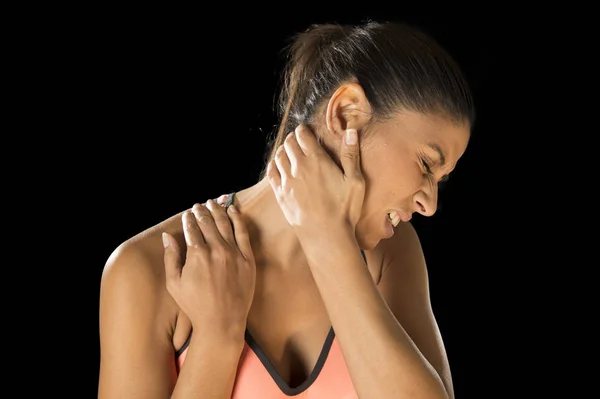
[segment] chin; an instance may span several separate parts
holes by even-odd
[[[357,242],[360,248],[364,251],[371,250],[376,247],[380,240],[379,238],[375,239],[374,237],[370,236],[358,235],[357,233],[356,238]]]
[[[361,223],[357,226],[355,235],[357,242],[359,246],[363,251],[370,250],[374,249],[381,241],[387,238],[385,230],[381,230],[378,225],[376,228],[373,224],[370,225]]]

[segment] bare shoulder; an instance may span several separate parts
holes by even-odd
[[[134,236],[120,244],[107,259],[102,274],[100,288],[100,363],[99,398],[126,397],[165,397],[169,395],[174,384],[175,354],[174,332],[179,322],[179,308],[166,289],[161,232],[166,231],[176,235],[180,218],[176,215]]]
[[[161,233],[164,231],[176,236],[181,235],[181,230],[180,213],[169,218],[143,231],[128,239],[115,248],[105,263],[102,275],[102,283],[117,279],[126,282],[131,279],[159,282],[163,276],[161,269],[163,268],[163,250],[161,238]]]
[[[395,234],[390,238],[386,240],[382,240],[377,247],[382,264],[382,275],[402,276],[402,280],[409,282],[416,283],[415,279],[422,283],[422,279],[427,277],[427,269],[423,251],[417,232],[412,224],[408,222],[406,223],[400,223],[395,229]],[[394,267],[394,271],[389,269]]]
[[[179,314],[179,308],[166,289],[164,266],[164,251],[161,234],[166,231],[178,240],[184,241],[181,223],[181,213],[178,213],[128,239],[115,248],[105,263],[102,273],[100,289],[101,320],[106,317],[105,312],[112,312],[114,306],[123,310],[128,306],[154,315],[156,324],[152,327],[157,329],[160,334],[173,335]],[[186,248],[182,241],[181,248]]]
[[[408,277],[407,273],[426,273],[425,264],[423,260],[423,253],[417,233],[412,224],[408,223],[400,223],[395,229],[395,233],[391,238],[381,241],[372,249],[364,251],[365,256],[369,270],[376,284],[381,287],[382,280],[385,275],[389,277],[390,273],[389,266],[395,267],[394,276],[404,275],[405,278]]]
[[[454,398],[450,368],[443,340],[431,304],[429,288],[429,277],[424,253],[417,232],[411,223],[400,223],[395,230],[395,234],[389,239],[380,242],[377,249],[382,260],[382,275],[378,288],[393,314],[413,341],[422,354],[435,369],[438,373],[451,397]]]

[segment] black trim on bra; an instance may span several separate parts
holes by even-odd
[[[281,376],[274,366],[251,335],[247,328],[245,331],[245,339],[247,344],[252,349],[281,391],[285,394],[291,396],[299,394],[308,389],[317,379],[326,361],[334,339],[336,334],[331,326],[316,363],[313,369],[305,381],[296,387],[290,387],[286,381]]]
[[[305,381],[296,387],[290,387],[287,382],[283,379],[279,373],[247,329],[245,331],[245,340],[248,345],[255,353],[267,371],[283,393],[290,396],[293,396],[301,393],[308,389],[317,379],[326,361],[335,336],[333,326],[331,326],[316,363],[313,369]],[[176,360],[189,346],[193,331],[191,331],[182,347],[176,351],[175,356]],[[226,208],[230,206],[233,202],[235,193],[231,193],[226,204]],[[361,249],[361,254],[366,264],[367,261],[363,250]]]
[[[185,342],[182,347],[175,352],[175,358],[178,359],[181,355],[188,347],[189,346],[192,334],[192,332],[191,330]]]

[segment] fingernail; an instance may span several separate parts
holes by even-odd
[[[346,130],[345,140],[347,145],[353,145],[357,143],[357,130],[352,128]]]
[[[162,240],[164,248],[167,248],[169,245],[169,240],[167,235],[163,231],[162,236]]]
[[[236,213],[238,212],[236,207],[233,204],[229,206],[229,210],[230,209],[232,213]]]

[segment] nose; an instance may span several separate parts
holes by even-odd
[[[437,185],[433,185],[423,190],[418,191],[413,197],[414,207],[415,211],[425,216],[429,217],[434,215],[437,209],[438,195],[438,190]]]

